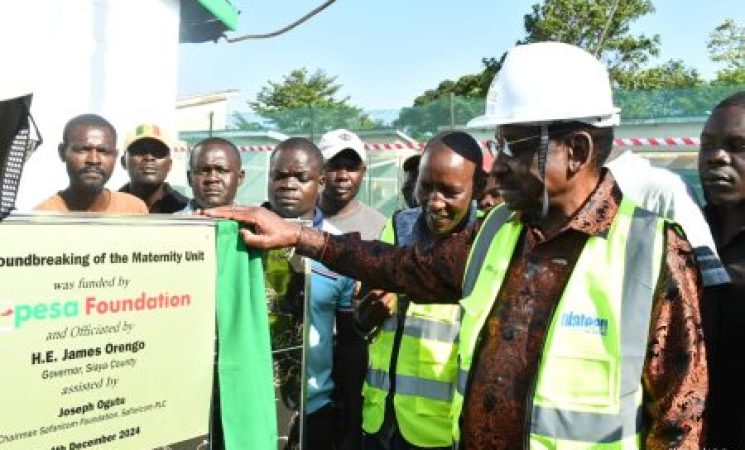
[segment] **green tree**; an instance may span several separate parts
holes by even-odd
[[[724,63],[727,69],[745,69],[745,26],[738,26],[733,19],[726,19],[722,24],[718,25],[710,35],[707,43],[707,47],[712,61]]]
[[[683,87],[663,89],[641,90],[629,90],[617,89],[614,93],[614,103],[620,107],[623,120],[640,120],[663,117],[697,117],[706,116],[711,109],[722,99],[744,88],[745,86],[705,84],[693,87]]]
[[[699,86],[703,85],[704,83],[696,69],[686,67],[682,60],[670,60],[665,63],[653,67],[635,70],[618,70],[615,74],[616,78],[615,81],[617,85],[624,89],[633,90],[645,90],[673,88],[683,88]]]
[[[349,103],[349,97],[339,97],[339,92],[342,86],[336,82],[336,77],[330,76],[320,69],[311,74],[306,68],[292,70],[281,82],[268,81],[267,85],[261,88],[254,101],[249,102],[249,106],[258,114],[272,121],[277,128],[287,133],[321,133],[334,128],[369,129],[377,124],[359,109]]]
[[[407,133],[418,139],[425,139],[433,135],[439,128],[451,125],[462,125],[472,118],[483,113],[484,105],[483,100],[494,77],[501,67],[505,54],[500,59],[492,58],[482,58],[483,69],[480,73],[461,76],[457,81],[447,80],[443,81],[434,89],[426,91],[415,99],[412,107],[406,107],[402,108],[397,119],[393,122],[394,127],[403,129]]]
[[[546,0],[542,3],[532,5],[532,12],[524,16],[524,26],[527,36],[520,42],[527,43],[545,41],[560,41],[581,47],[605,61],[611,71],[636,69],[648,61],[651,56],[658,56],[660,40],[659,34],[649,36],[642,34],[636,35],[630,34],[630,24],[655,10],[651,0]]]
[[[423,105],[402,108],[397,119],[392,123],[395,128],[403,129],[406,133],[417,139],[426,139],[432,136],[438,129],[452,125],[462,125],[475,116],[483,114],[484,108],[484,99],[453,96],[439,96],[439,97]]]
[[[472,98],[484,98],[494,77],[501,67],[506,52],[500,59],[492,58],[483,58],[482,63],[483,67],[482,71],[476,74],[470,74],[462,76],[457,81],[445,80],[442,82],[433,90],[428,90],[414,100],[414,105],[419,106],[424,105],[437,99],[451,95]]]
[[[717,72],[711,84],[720,85],[741,85],[745,84],[745,26],[738,26],[736,22],[732,19],[726,19],[722,24],[718,25],[710,35],[707,46],[711,60],[715,62],[723,63],[725,67]]]
[[[716,78],[712,82],[713,85],[739,85],[745,87],[745,67],[740,69],[722,69],[716,73]]]

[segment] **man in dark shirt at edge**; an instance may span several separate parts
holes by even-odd
[[[490,89],[483,124],[497,125],[495,174],[502,197],[510,210],[496,207],[487,218],[425,249],[418,246],[396,248],[377,242],[362,242],[358,235],[333,236],[282,221],[268,211],[257,207],[219,208],[205,214],[236,219],[252,227],[241,232],[246,244],[256,249],[295,246],[298,252],[369,285],[421,299],[458,301],[466,310],[461,328],[459,357],[464,379],[457,392],[463,395],[461,411],[454,414],[454,434],[464,449],[515,449],[541,445],[545,448],[592,448],[601,443],[621,448],[700,448],[703,444],[702,414],[707,392],[708,376],[700,312],[701,278],[692,247],[676,225],[665,222],[625,200],[611,173],[601,167],[613,143],[613,126],[618,125],[618,109],[613,106],[607,72],[593,56],[576,47],[558,43],[534,43],[512,48]],[[471,253],[488,251],[475,273],[475,284],[464,278]],[[514,246],[509,254],[496,241]],[[567,309],[565,305],[579,306],[580,313]],[[493,285],[480,283],[480,279],[495,280]],[[635,302],[627,315],[626,301]],[[548,72],[535,67],[557,68]]]
[[[170,145],[161,128],[157,125],[148,123],[137,126],[128,138],[125,147],[125,151],[121,158],[121,164],[128,174],[131,181],[120,188],[120,192],[132,194],[144,201],[150,213],[161,213],[170,214],[181,210],[188,204],[188,198],[172,188],[165,180],[169,174],[172,164]]]
[[[711,349],[711,394],[709,402],[709,415],[708,448],[745,448],[745,384],[745,361],[742,348],[745,326],[745,90],[722,100],[713,110],[702,131],[699,158],[699,172],[707,204],[704,211],[720,257],[731,279],[731,283],[707,290],[704,305],[711,318],[707,324],[715,339],[707,348]]]

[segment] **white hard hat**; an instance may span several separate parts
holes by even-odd
[[[598,127],[618,126],[620,109],[613,105],[612,94],[607,70],[601,62],[581,48],[567,44],[555,42],[542,42],[516,46],[508,52],[501,69],[492,82],[486,98],[485,115],[470,120],[467,126],[472,128],[513,124],[528,124],[535,125],[565,121],[580,121]]]

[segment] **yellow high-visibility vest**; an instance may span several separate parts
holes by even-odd
[[[664,240],[664,220],[624,199],[606,237],[592,236],[587,240],[558,303],[548,329],[528,411],[525,447],[533,449],[641,449],[643,387],[641,381],[646,352],[653,296],[662,264]],[[459,341],[459,369],[457,389],[453,402],[453,432],[456,443],[460,438],[460,421],[464,400],[468,393],[469,375],[484,326],[499,292],[523,227],[505,206],[494,209],[486,218],[472,247],[464,277],[462,306],[463,312]]]
[[[422,304],[408,302],[402,328],[402,334],[394,373],[395,387],[393,403],[399,430],[408,443],[421,447],[443,447],[452,445],[452,428],[451,407],[457,371],[456,353],[457,349],[456,342],[459,330],[460,307],[456,304]],[[363,429],[368,433],[379,432],[385,416],[386,401],[391,385],[391,371],[396,331],[400,318],[395,314],[385,321],[378,334],[369,346],[369,368],[364,386]],[[422,212],[417,208],[403,211],[387,222],[381,236],[381,241],[404,245],[402,234],[410,233],[413,222]],[[409,226],[396,224],[406,222]]]

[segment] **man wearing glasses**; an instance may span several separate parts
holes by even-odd
[[[64,128],[63,139],[58,148],[60,158],[65,163],[70,183],[66,189],[55,194],[34,208],[35,210],[65,212],[75,211],[114,214],[148,214],[147,206],[139,199],[129,194],[108,190],[104,186],[111,176],[114,169],[118,152],[116,148],[116,130],[104,117],[93,114],[82,114],[68,121]]]
[[[425,249],[418,246],[395,248],[376,242],[362,242],[357,235],[332,236],[283,222],[259,209],[217,210],[207,214],[234,218],[254,227],[242,235],[248,246],[263,248],[289,246],[371,286],[434,301],[459,301],[464,311],[458,342],[459,375],[452,408],[454,438],[465,449],[566,448],[700,448],[702,444],[702,417],[708,378],[699,307],[701,283],[693,250],[677,225],[667,222],[625,200],[612,175],[601,167],[611,148],[619,110],[613,106],[607,70],[592,55],[576,47],[558,43],[534,43],[511,49],[487,96],[486,114],[472,124],[498,128],[492,148],[497,154],[492,173],[506,205],[495,207],[485,219]]]

